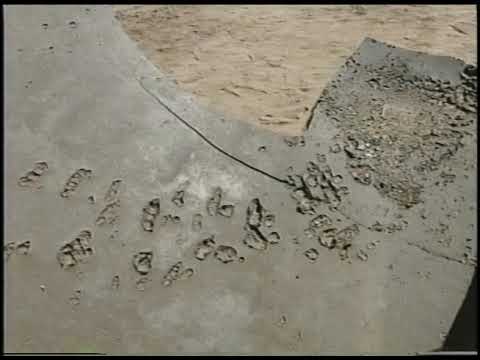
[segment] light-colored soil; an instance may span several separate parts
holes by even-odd
[[[182,88],[196,95],[202,103],[224,113],[230,118],[250,121],[278,132],[296,134],[302,131],[311,109],[322,89],[344,61],[367,36],[398,46],[433,54],[453,56],[476,64],[476,6],[456,5],[449,6],[429,5],[388,6],[383,5],[353,6],[268,6],[264,5],[246,6],[191,6],[187,5],[165,6],[152,5],[144,6],[116,6],[116,12],[126,31],[143,49],[149,59],[165,72],[173,76]]]

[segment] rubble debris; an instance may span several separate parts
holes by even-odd
[[[399,61],[380,61],[367,64],[355,62],[356,54],[347,62],[339,79],[327,86],[317,107],[317,111],[324,114],[342,129],[337,140],[343,144],[343,149],[347,157],[347,163],[355,180],[368,186],[372,184],[380,194],[394,201],[402,207],[409,208],[422,202],[421,196],[427,173],[440,169],[442,164],[451,159],[464,144],[464,130],[471,132],[476,121],[477,105],[477,67],[466,64],[460,73],[461,82],[455,84],[449,81],[418,74],[412,77],[411,70]],[[402,93],[402,98],[408,107],[396,101],[398,93]],[[391,56],[392,59],[404,57],[394,51]],[[441,178],[447,182],[453,181],[453,177]],[[352,93],[352,88],[356,89],[355,96],[344,96]]]
[[[152,268],[153,252],[152,250],[147,249],[145,250],[140,251],[133,256],[133,266],[134,268],[139,274],[144,275],[148,274]]]

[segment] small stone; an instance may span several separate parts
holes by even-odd
[[[42,292],[45,292],[46,290],[46,286],[44,285],[40,285],[40,288]]]

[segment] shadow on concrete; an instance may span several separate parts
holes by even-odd
[[[477,275],[477,270],[476,270],[471,283],[469,290],[451,328],[442,347],[441,351],[478,351],[478,322],[477,318],[478,312],[478,306],[477,302],[478,298]]]

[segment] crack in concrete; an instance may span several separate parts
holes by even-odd
[[[417,248],[424,252],[428,253],[428,254],[438,258],[441,258],[446,260],[456,262],[465,265],[475,266],[475,265],[453,257],[431,250],[424,246],[414,243],[410,241],[407,241],[408,246],[409,245]]]
[[[198,130],[174,111],[167,105],[163,101],[144,86],[140,79],[136,79],[143,90],[152,97],[170,113],[181,122],[190,129],[209,145],[221,153],[244,166],[265,176],[276,181],[285,184],[289,183],[285,180],[277,177],[251,165],[229,153],[214,143]]]

